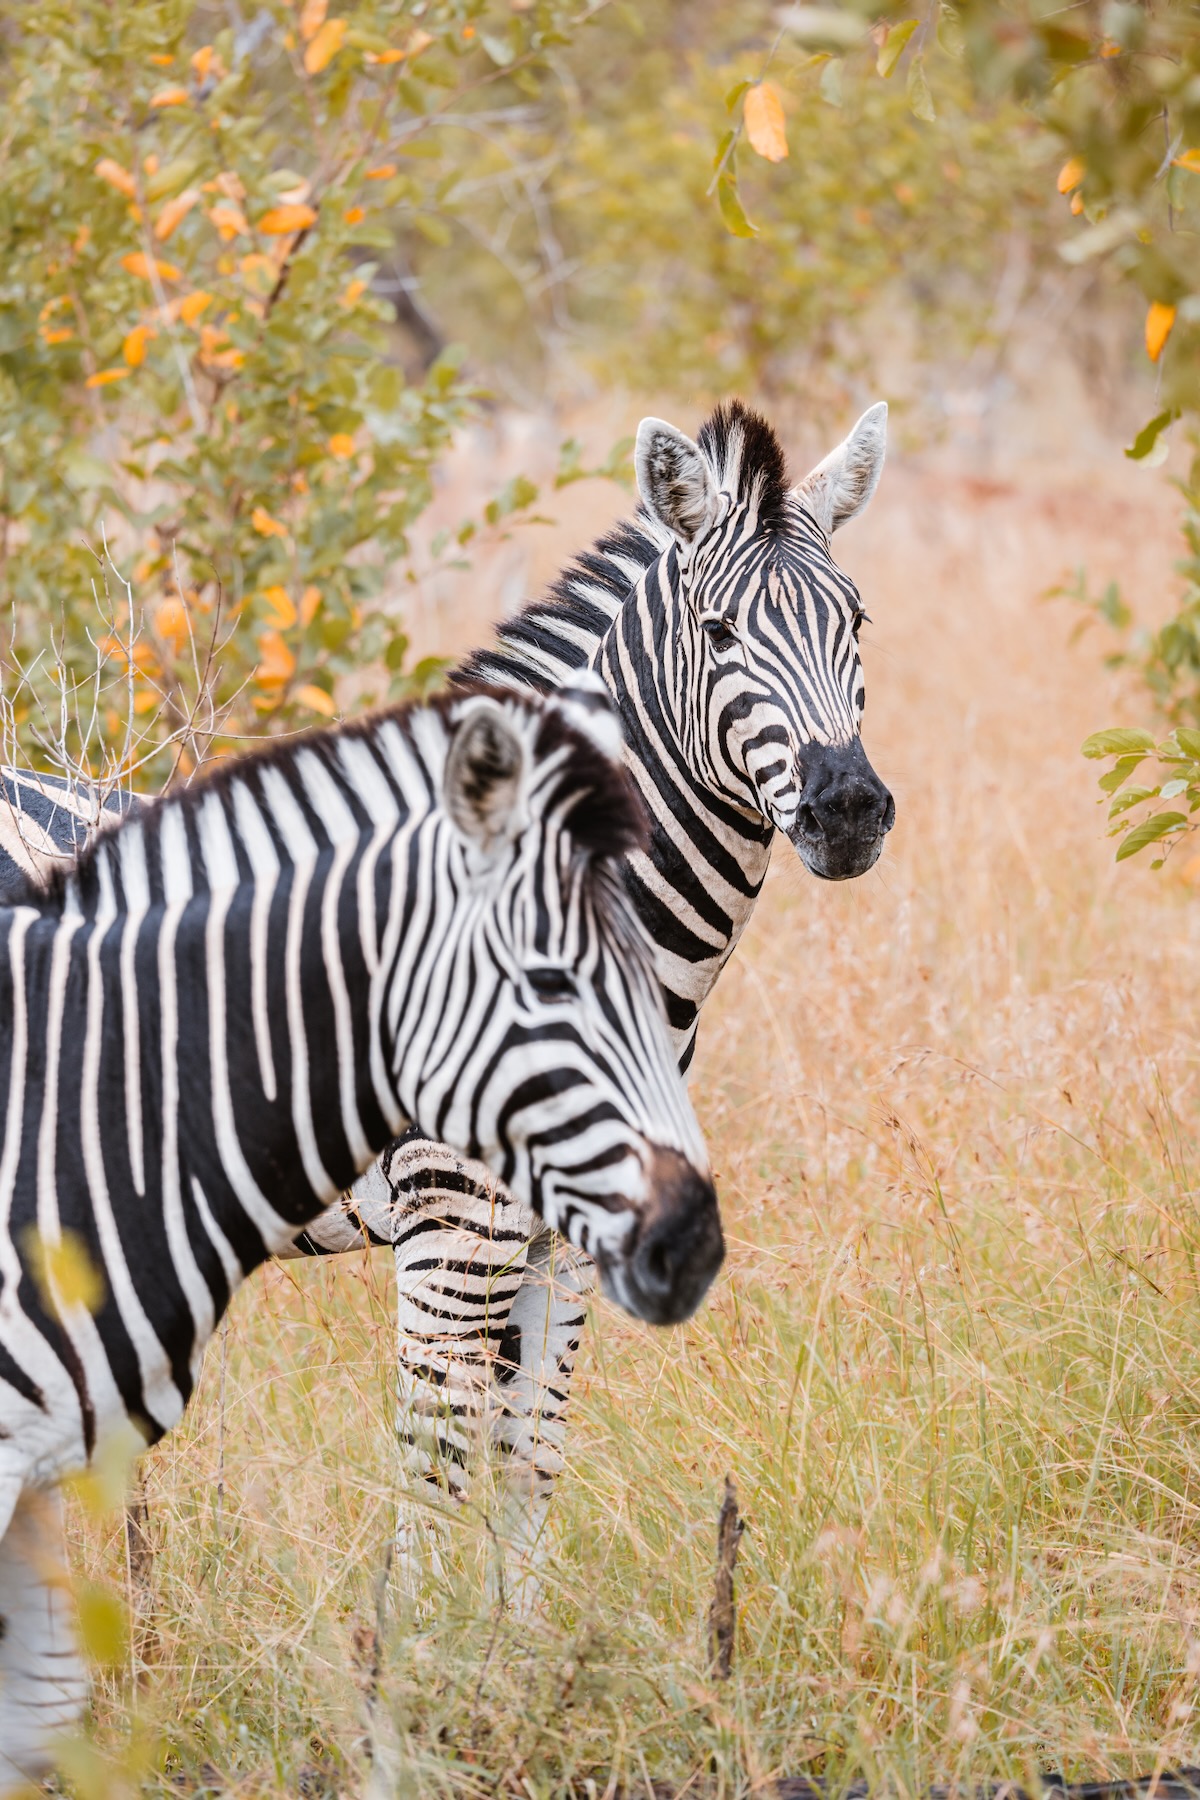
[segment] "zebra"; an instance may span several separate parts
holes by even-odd
[[[789,487],[780,443],[767,421],[736,401],[717,408],[694,441],[664,420],[644,419],[637,434],[636,469],[642,504],[635,518],[605,535],[539,600],[499,627],[496,645],[468,658],[455,679],[490,679],[548,691],[588,667],[600,675],[623,719],[627,761],[652,819],[650,842],[626,858],[626,881],[652,941],[681,1070],[693,1057],[699,1011],[750,918],[778,831],[790,840],[808,870],[826,880],[859,876],[873,865],[895,817],[894,802],[865,757],[860,735],[865,692],[857,639],[866,615],[854,585],[831,559],[831,534],[862,511],[877,486],[885,454],[887,406],[876,403],[798,486]],[[426,1481],[458,1500],[470,1492],[469,1461],[480,1436],[492,1438],[508,1497],[508,1539],[520,1551],[537,1541],[562,1460],[565,1417],[592,1269],[481,1170],[414,1134],[389,1150],[348,1199],[297,1240],[293,1253],[329,1253],[384,1241],[394,1245],[398,1290],[399,1378],[398,1434],[412,1494]],[[401,1530],[402,1551],[411,1562],[422,1534],[410,1523]]]
[[[624,1307],[653,1322],[683,1318],[700,1302],[724,1250],[700,1132],[677,1072],[649,946],[616,861],[642,841],[644,816],[619,759],[619,732],[607,700],[586,680],[554,701],[480,686],[224,762],[193,785],[101,830],[77,861],[8,892],[0,906],[0,1775],[0,1795],[48,1770],[51,1738],[78,1715],[86,1693],[64,1582],[59,1478],[106,1454],[117,1439],[152,1444],[176,1423],[194,1387],[206,1343],[238,1283],[332,1201],[408,1123],[486,1164],[516,1196],[595,1260],[606,1288]]]

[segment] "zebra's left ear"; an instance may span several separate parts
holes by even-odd
[[[878,402],[863,413],[844,441],[826,456],[797,487],[797,497],[827,533],[832,533],[863,510],[877,488],[885,458],[888,408],[886,402]]]
[[[639,423],[635,448],[635,468],[640,495],[650,513],[686,548],[703,536],[718,515],[719,497],[712,471],[696,443],[675,427],[662,419],[647,417]]]
[[[488,858],[517,837],[527,822],[524,797],[526,760],[525,744],[501,706],[491,699],[481,698],[469,707],[455,731],[447,756],[444,779],[444,804],[456,827]]]

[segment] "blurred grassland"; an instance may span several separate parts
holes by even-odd
[[[1085,456],[999,463],[981,480],[962,456],[896,459],[869,514],[838,547],[869,608],[867,749],[897,795],[899,823],[876,873],[848,887],[819,887],[781,851],[754,921],[705,1018],[693,1087],[718,1171],[730,1248],[727,1268],[697,1321],[664,1335],[593,1307],[541,1613],[525,1623],[489,1609],[481,1577],[495,1550],[487,1491],[457,1529],[451,1576],[414,1617],[388,1601],[373,1787],[365,1787],[361,1677],[392,1518],[390,1261],[386,1254],[261,1272],[240,1295],[183,1426],[148,1462],[156,1636],[140,1693],[124,1678],[97,1696],[98,1739],[119,1747],[135,1711],[171,1752],[145,1792],[610,1795],[657,1777],[694,1793],[764,1793],[772,1773],[871,1777],[906,1795],[932,1780],[1131,1773],[1197,1757],[1200,1666],[1200,1235],[1195,1158],[1199,867],[1115,871],[1077,743],[1122,690],[1091,647],[1071,644],[1071,610],[1037,596],[1077,560],[1139,592],[1163,591],[1172,549],[1172,497],[1160,477]],[[739,1568],[739,1648],[732,1682],[710,1681],[705,1645],[717,1506],[727,1470],[749,1521]],[[122,1580],[120,1533],[74,1519],[77,1565],[88,1574]]]

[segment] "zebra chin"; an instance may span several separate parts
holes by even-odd
[[[882,850],[886,833],[882,830],[870,840],[855,839],[844,840],[808,835],[796,827],[787,834],[809,873],[823,880],[834,881],[853,879],[868,872],[878,860]]]
[[[649,1206],[618,1253],[597,1243],[592,1250],[604,1293],[631,1315],[654,1325],[680,1324],[696,1311],[721,1265],[725,1249],[714,1184],[676,1151],[654,1150],[649,1169]]]

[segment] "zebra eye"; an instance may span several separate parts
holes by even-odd
[[[719,619],[706,621],[704,628],[712,644],[718,649],[727,649],[733,647],[737,641],[736,634],[727,623]]]
[[[542,967],[527,971],[527,978],[530,986],[539,999],[547,1003],[570,1001],[576,996],[576,983],[571,971],[561,968]]]
[[[854,638],[858,640],[862,624],[871,622],[869,617],[864,610],[861,609],[854,613],[852,621],[852,630]]]

